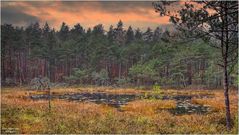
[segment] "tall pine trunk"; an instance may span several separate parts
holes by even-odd
[[[122,65],[120,61],[119,67],[119,71],[118,76],[119,74],[119,79],[121,79],[121,75]]]
[[[5,82],[6,78],[6,74],[4,73],[6,73],[5,64],[5,58],[6,60],[5,56],[6,55],[2,56],[1,57],[1,68],[2,72],[1,70],[1,76],[2,82]]]
[[[192,83],[192,66],[190,60],[187,66],[187,77],[188,77],[187,81],[187,85],[191,85]]]
[[[55,70],[54,66],[55,62],[53,58],[52,57],[49,61],[49,70],[48,68],[49,72],[48,70],[49,74],[49,77],[51,82],[55,82]]]
[[[224,84],[223,82],[224,88],[224,95],[225,99],[226,115],[226,124],[228,131],[231,127],[231,123],[230,108],[230,104],[228,90],[229,92],[228,78],[228,74],[227,65],[228,67],[227,62],[227,60],[224,60],[224,69],[223,67],[224,75]]]
[[[223,60],[224,58],[224,63],[223,67],[224,73],[224,81],[223,86],[224,84],[224,95],[225,99],[226,115],[226,125],[228,130],[232,129],[231,128],[231,124],[230,107],[229,95],[228,93],[229,89],[228,76],[229,76],[228,71],[228,54],[229,44],[228,35],[229,37],[228,30],[228,18],[227,1],[225,4],[225,27],[224,25],[225,31],[226,36],[225,34],[226,41],[225,44],[225,50]],[[223,25],[224,23],[224,18],[223,20]]]

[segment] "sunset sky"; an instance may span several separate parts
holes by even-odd
[[[108,29],[110,25],[115,26],[119,20],[123,21],[125,28],[131,25],[135,28],[139,28],[144,30],[148,27],[154,28],[160,25],[164,26],[169,23],[167,17],[160,17],[157,12],[156,14],[151,2],[132,2],[127,1],[111,2],[89,2],[77,1],[73,2],[51,1],[39,2],[30,1],[26,2],[1,2],[1,19],[2,23],[10,23],[19,26],[24,26],[28,25],[37,21],[42,24],[47,22],[57,30],[63,22],[67,23],[71,28],[77,23],[79,23],[86,28],[94,26],[100,23],[104,25],[105,29]]]

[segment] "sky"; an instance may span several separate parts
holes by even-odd
[[[103,24],[106,30],[111,25],[116,26],[117,22],[122,19],[125,28],[131,25],[134,29],[139,28],[145,31],[149,26],[153,29],[159,26],[166,26],[169,24],[168,17],[162,17],[157,13],[155,11],[152,2],[134,1],[124,1],[112,2],[106,1],[102,2],[96,1],[92,2],[80,1],[73,1],[69,2],[63,1],[44,1],[39,2],[35,1],[22,1],[18,2],[1,2],[1,24],[8,23],[12,24],[16,26],[26,26],[32,23],[36,22],[40,22],[41,25],[47,22],[52,28],[59,29],[63,21],[67,24],[72,28],[75,24],[79,23],[85,28],[93,27],[98,24]]]

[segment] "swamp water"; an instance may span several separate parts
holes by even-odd
[[[50,96],[46,94],[36,95],[32,95],[29,97],[33,100],[48,100],[49,98],[54,99],[59,99],[71,101],[78,101],[91,102],[99,104],[106,104],[110,106],[115,107],[119,109],[120,112],[120,108],[122,105],[126,105],[128,102],[140,99],[151,99],[153,98],[155,100],[159,99],[164,100],[175,100],[176,102],[176,108],[170,109],[168,110],[172,113],[177,115],[184,114],[188,114],[195,113],[202,114],[207,113],[211,109],[207,106],[199,105],[191,103],[191,99],[194,97],[199,98],[212,98],[212,96],[208,95],[194,96],[196,95],[187,95],[167,96],[155,96],[151,95],[145,96],[141,94],[131,95],[133,94],[116,94],[96,93],[71,93],[67,94],[57,95],[52,95],[49,97]]]

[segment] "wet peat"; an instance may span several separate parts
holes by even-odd
[[[70,93],[68,94],[56,95],[52,95],[49,97],[50,96],[46,94],[36,95],[32,95],[28,98],[30,98],[33,100],[48,100],[49,98],[54,99],[61,99],[71,101],[80,101],[91,102],[99,104],[105,104],[113,107],[120,108],[121,106],[126,104],[131,101],[144,98],[145,99],[151,99],[153,98],[157,100],[157,99],[166,100],[175,100],[177,103],[176,108],[168,110],[172,113],[176,115],[185,114],[197,113],[202,114],[206,113],[211,109],[207,106],[192,104],[190,100],[194,97],[199,98],[212,98],[212,96],[206,95],[197,96],[193,95],[187,95],[167,96],[159,96],[147,95],[149,96],[145,97],[142,95],[122,94],[116,94],[96,93]]]

